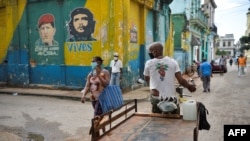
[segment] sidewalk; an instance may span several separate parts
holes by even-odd
[[[15,95],[26,95],[43,96],[58,97],[67,99],[78,100],[80,101],[81,95],[80,91],[76,90],[57,90],[53,89],[37,88],[23,88],[5,87],[0,87],[0,94],[3,93],[5,93]],[[124,102],[125,101],[129,101],[134,99],[143,100],[147,99],[149,95],[149,88],[144,86],[142,86],[140,87],[135,89],[128,92],[123,93]],[[199,78],[196,74],[192,77],[191,78],[196,82],[194,83],[198,86],[201,82],[200,83]],[[187,80],[191,79],[187,75],[183,75],[183,77]]]
[[[18,95],[27,95],[40,96],[57,97],[67,99],[78,100],[80,101],[82,93],[81,95],[80,91],[74,90],[54,90],[42,88],[23,88],[5,87],[0,87],[0,95],[1,93],[12,94],[13,96]],[[146,99],[149,93],[146,91],[150,91],[148,89],[148,87],[141,87],[131,91],[127,92],[123,94],[124,101],[127,101],[135,99]],[[88,93],[87,97],[87,99],[89,95]]]

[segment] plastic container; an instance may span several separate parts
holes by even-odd
[[[183,120],[195,121],[197,117],[197,105],[195,100],[189,100],[183,103]]]

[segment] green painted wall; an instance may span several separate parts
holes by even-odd
[[[185,19],[183,14],[176,14],[174,15],[173,15],[174,31],[175,31],[174,38],[174,43],[175,49],[181,49],[181,44],[182,38],[181,40],[183,30],[185,26]]]

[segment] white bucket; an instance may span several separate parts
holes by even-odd
[[[183,103],[183,120],[186,120],[195,121],[197,117],[197,108],[196,101],[194,100],[189,100]]]

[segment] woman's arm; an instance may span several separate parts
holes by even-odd
[[[98,75],[99,78],[101,82],[101,85],[104,87],[108,86],[110,82],[110,75],[108,71],[103,71],[99,74],[101,75]]]
[[[84,88],[81,92],[82,93],[81,102],[84,103],[85,101],[86,96],[89,91],[90,87],[90,79],[91,75],[89,74],[87,78],[87,81]]]

